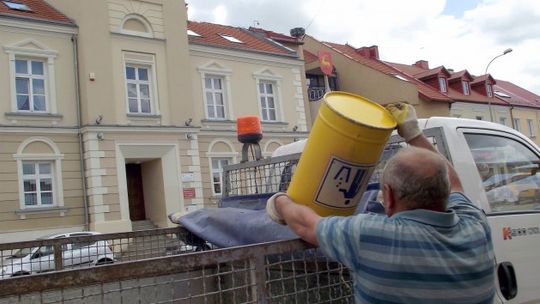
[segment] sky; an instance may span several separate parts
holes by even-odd
[[[466,69],[473,75],[482,75],[493,58],[509,48],[513,51],[496,59],[489,65],[488,73],[496,79],[506,80],[540,95],[540,0],[381,0],[187,0],[188,8],[188,18],[193,21],[202,21],[241,27],[255,26],[285,34],[295,27],[305,27],[307,34],[319,40],[351,45],[357,47],[378,45],[380,60],[406,64],[412,64],[419,60],[428,60],[430,68],[441,66],[458,71]]]

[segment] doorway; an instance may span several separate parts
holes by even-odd
[[[126,164],[126,176],[128,197],[130,218],[131,221],[140,221],[146,219],[143,185],[142,169],[140,164]]]

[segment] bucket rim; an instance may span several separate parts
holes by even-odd
[[[347,95],[355,98],[359,98],[370,103],[374,106],[386,112],[388,112],[383,106],[365,97],[355,94],[349,92],[339,91],[331,91],[326,93],[323,97],[323,101],[329,108],[333,110],[334,113],[348,121],[361,125],[368,128],[380,130],[391,130],[396,129],[397,123],[390,113],[388,113],[389,118],[391,118],[393,122],[393,126],[388,128],[379,126],[370,125],[347,116],[340,112],[327,101],[327,97],[330,95]]]

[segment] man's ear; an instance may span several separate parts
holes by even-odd
[[[395,203],[394,194],[392,189],[388,184],[384,184],[383,187],[383,196],[385,209],[385,213],[390,217],[394,212],[395,207]]]

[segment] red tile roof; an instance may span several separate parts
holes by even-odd
[[[428,78],[431,76],[440,75],[438,74],[443,73],[447,75],[447,77],[451,75],[450,74],[444,67],[445,66],[441,66],[427,70],[424,70],[423,72],[413,75],[418,79]]]
[[[509,104],[505,100],[494,97],[491,98],[483,95],[471,89],[469,91],[469,95],[465,95],[459,91],[455,90],[449,86],[447,89],[448,90],[447,95],[455,101],[458,102],[465,102],[472,103],[485,104],[490,103],[496,105],[502,105],[506,106]]]
[[[361,64],[388,75],[399,75],[417,86],[419,94],[423,97],[431,100],[438,101],[451,102],[451,99],[437,90],[418,80],[410,75],[399,70],[387,63],[377,59],[373,59],[365,57],[357,53],[355,48],[347,44],[345,45],[328,42],[320,42],[323,44],[339,53],[340,53],[352,60]]]
[[[317,55],[314,54],[306,50],[303,50],[304,60],[306,64],[308,64],[319,60]]]
[[[490,75],[488,74],[487,74],[479,76],[473,78],[475,79],[471,82],[471,86],[472,85],[484,82],[489,79],[490,79],[492,84],[495,84],[496,82],[494,78]]]
[[[494,85],[494,92],[497,97],[513,105],[529,107],[536,108],[540,108],[540,96],[533,93],[514,84],[510,82],[501,80],[497,80],[496,85]]]
[[[461,70],[463,71],[456,72],[450,75],[449,81],[457,79],[460,79],[465,77],[467,80],[471,81],[474,79],[467,70]]]
[[[451,102],[451,99],[447,96],[436,90],[424,83],[392,66],[386,62],[376,59],[367,58],[357,53],[355,48],[347,44],[346,45],[329,42],[320,42],[328,47],[333,49],[337,52],[342,54],[352,60],[388,75],[400,75],[417,86],[419,94],[425,98],[431,100]]]
[[[301,44],[303,43],[299,40],[291,36],[267,30],[260,28],[250,27],[249,30],[253,32],[259,33],[265,35],[266,37],[279,42],[283,42],[297,44]]]
[[[412,65],[403,64],[399,63],[387,62],[386,63],[403,72],[411,76],[413,76],[424,72],[428,70],[422,68],[418,66]]]
[[[499,105],[509,105],[505,100],[497,98],[490,98],[479,93],[471,89],[469,95],[466,95],[448,86],[446,95],[454,101],[484,104],[489,103]],[[411,65],[396,63],[387,63],[390,65],[414,77],[419,79],[426,76],[436,74],[445,68],[442,66],[427,70],[415,65]],[[476,78],[472,77],[465,69],[461,71],[450,75],[450,81],[461,77],[465,77],[473,83],[478,83],[486,80],[489,75],[484,75]]]
[[[30,19],[38,21],[42,21],[65,24],[74,26],[75,25],[73,21],[65,15],[60,12],[43,0],[15,0],[11,2],[14,2],[24,4],[32,11],[26,11],[10,9],[4,2],[5,1],[0,1],[0,16],[8,16],[12,17]]]
[[[199,36],[188,35],[189,43],[198,44],[224,48],[255,52],[292,57],[298,57],[295,52],[277,44],[267,40],[263,37],[259,37],[245,29],[237,27],[228,26],[204,22],[200,22],[188,21],[188,29],[198,34]],[[241,41],[242,43],[231,42],[219,35],[226,35],[231,36]]]

